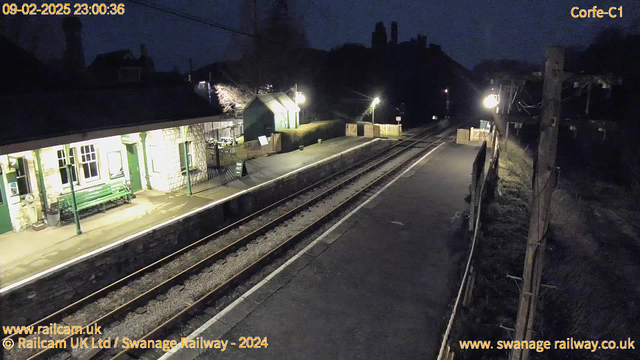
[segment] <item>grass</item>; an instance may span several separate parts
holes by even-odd
[[[490,350],[486,351],[472,350],[461,352],[457,345],[457,340],[501,340],[510,339],[510,332],[505,328],[513,328],[517,312],[518,286],[513,279],[508,278],[507,275],[520,276],[522,271],[529,216],[528,208],[531,195],[532,162],[525,149],[510,141],[507,146],[501,148],[498,172],[499,180],[493,200],[486,203],[486,209],[481,217],[482,227],[482,235],[478,240],[474,263],[476,274],[472,305],[462,310],[454,328],[452,342],[457,359],[494,359],[507,358],[507,353],[502,350]]]
[[[640,340],[640,307],[638,303],[640,288],[637,284],[640,277],[640,227],[636,224],[640,215],[640,206],[635,200],[633,188],[609,183],[588,176],[588,172],[574,169],[562,175],[552,198],[550,232],[547,242],[542,283],[552,285],[557,288],[541,288],[534,326],[534,340],[564,340],[571,337],[577,340]],[[452,344],[456,353],[456,359],[506,359],[509,354],[503,350],[469,350],[461,353],[456,340],[511,340],[514,334],[506,328],[514,328],[519,298],[519,288],[515,281],[505,275],[521,276],[522,272],[528,225],[532,167],[531,158],[525,150],[510,142],[506,151],[503,145],[499,167],[499,182],[494,200],[487,204],[486,212],[482,215],[483,235],[479,240],[475,260],[477,275],[472,305],[462,311],[455,326]],[[531,359],[584,359],[588,360],[637,358],[637,354],[631,350],[600,350],[593,352],[582,350],[550,350],[541,353],[531,352]]]
[[[557,290],[544,292],[539,305],[540,318],[535,329],[547,337],[560,339],[571,337],[580,339],[613,340],[640,339],[640,329],[637,319],[640,319],[640,308],[637,303],[640,292],[637,281],[640,276],[640,266],[638,265],[640,238],[632,223],[637,220],[637,204],[633,200],[632,192],[623,186],[598,182],[579,173],[561,181],[553,196],[551,229],[543,281],[559,286]],[[583,352],[552,351],[545,353],[543,359],[619,359],[632,358],[629,350],[602,350],[594,352]],[[588,191],[587,198],[583,197],[584,191]],[[590,184],[582,184],[586,180]]]

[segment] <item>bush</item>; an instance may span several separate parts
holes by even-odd
[[[298,149],[300,145],[306,146],[317,143],[318,139],[322,139],[324,140],[346,135],[345,134],[345,122],[341,120],[327,120],[325,121],[319,121],[308,124],[300,125],[298,129],[289,129],[281,131],[282,149],[283,152],[288,152]]]

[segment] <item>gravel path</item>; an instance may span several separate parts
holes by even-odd
[[[139,338],[181,310],[235,275],[241,270],[293,236],[320,217],[331,211],[348,197],[354,194],[379,176],[418,152],[418,149],[410,149],[404,153],[362,176],[326,198],[292,217],[283,224],[260,236],[227,257],[206,268],[197,274],[133,311],[121,320],[108,325],[97,338],[118,337]],[[213,253],[221,249],[330,188],[354,174],[350,172],[303,194],[259,216],[236,228],[219,235],[218,237],[179,256],[174,260],[91,303],[63,319],[65,325],[77,325],[86,324],[109,312],[143,292],[159,284]],[[16,349],[4,353],[7,360],[23,359],[34,353]],[[72,358],[81,358],[89,354],[87,349],[76,349],[71,352]],[[67,353],[59,354],[54,358],[64,359]]]

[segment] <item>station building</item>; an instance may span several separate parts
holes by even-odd
[[[245,141],[256,140],[263,135],[267,136],[273,133],[286,129],[294,129],[298,127],[299,123],[299,113],[300,109],[292,99],[285,93],[270,93],[257,95],[253,99],[245,108],[243,112],[243,117],[244,135]]]
[[[48,218],[46,213],[60,212],[60,201],[71,193],[71,185],[76,194],[98,191],[109,193],[109,186],[125,186],[132,195],[144,189],[171,191],[187,185],[187,160],[191,184],[207,181],[207,157],[204,126],[220,120],[219,111],[193,92],[189,86],[162,89],[144,88],[99,90],[65,93],[32,94],[0,98],[0,106],[4,109],[5,129],[0,138],[0,233],[23,230]]]

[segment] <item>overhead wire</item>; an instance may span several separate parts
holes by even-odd
[[[196,16],[160,5],[147,3],[147,2],[136,0],[128,0],[129,2],[153,9],[196,22],[230,32],[249,37],[276,45],[287,47],[285,44],[244,31],[240,30],[215,22]]]

